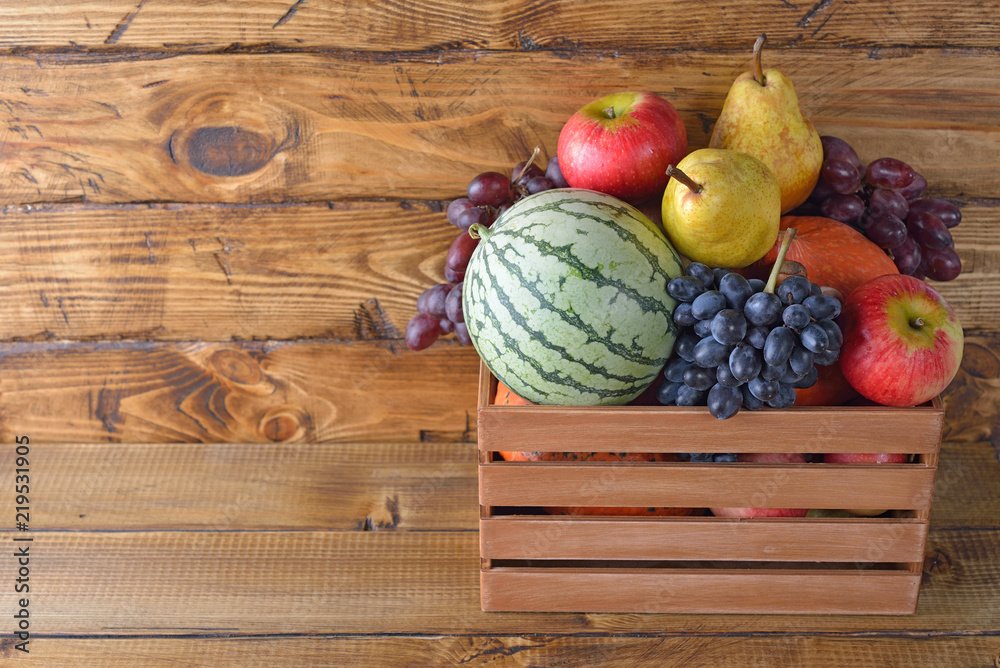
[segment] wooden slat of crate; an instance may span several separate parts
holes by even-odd
[[[728,452],[791,452],[812,453],[845,452],[928,453],[939,447],[944,415],[940,403],[930,406],[903,409],[871,406],[791,408],[787,410],[742,411],[725,422],[715,419],[702,407],[585,407],[539,406],[489,407],[479,412],[480,449],[491,451],[561,451],[696,452],[723,449]]]
[[[499,516],[480,520],[481,556],[494,559],[696,560],[804,562],[914,562],[923,560],[928,523],[914,519],[866,519],[756,518],[751,521],[721,518],[640,518]]]
[[[481,606],[486,611],[741,613],[758,614],[909,614],[915,611],[921,575],[901,570],[865,571],[839,570],[782,570],[618,569],[514,568],[499,567],[481,572]]]
[[[606,462],[595,463],[533,462],[503,462],[480,465],[480,504],[498,506],[737,507],[841,509],[846,508],[882,508],[904,510],[927,510],[932,503],[935,468],[919,464],[887,464],[875,466],[828,464],[718,464]]]
[[[685,452],[716,451],[723,442],[726,452],[824,453],[833,452],[933,453],[939,451],[945,413],[939,397],[924,406],[903,408],[879,406],[795,407],[785,410],[742,411],[725,422],[715,419],[703,407],[625,406],[590,407],[586,406],[495,406],[492,401],[498,383],[484,364],[480,364],[477,424],[479,448],[484,451],[627,452]]]

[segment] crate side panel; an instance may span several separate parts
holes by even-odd
[[[481,602],[484,611],[729,613],[748,614],[911,614],[915,611],[921,576],[905,571],[785,571],[775,570],[653,571],[649,569],[624,569],[608,571],[578,569],[496,568],[481,572]]]
[[[742,411],[726,421],[716,420],[702,407],[636,407],[490,406],[479,412],[479,448],[486,450],[539,451],[678,452],[717,451],[723,442],[727,452],[799,452],[803,453],[856,452],[928,453],[940,450],[943,410],[932,405],[911,408],[865,407],[806,407],[783,410]]]
[[[879,508],[903,510],[929,509],[932,500],[935,469],[918,464],[865,466],[828,464],[780,465],[748,464],[705,465],[691,464],[621,463],[581,464],[538,462],[506,462],[480,464],[480,503],[484,505],[507,506],[716,507],[795,508],[837,509],[845,508]]]
[[[635,518],[549,517],[535,518],[506,516],[480,520],[480,540],[482,557],[496,559],[706,560],[739,561],[887,562],[894,563],[922,561],[928,523],[917,520],[878,519],[834,520],[760,518],[750,521],[715,518]]]

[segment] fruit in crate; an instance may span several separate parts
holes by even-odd
[[[485,365],[498,380],[529,401],[542,404],[597,405],[625,404],[641,394],[656,378],[673,348],[676,328],[671,320],[675,302],[664,289],[668,280],[681,274],[681,263],[674,249],[656,226],[633,207],[608,195],[581,189],[562,189],[537,194],[516,202],[491,228],[470,228],[483,238],[470,261],[463,286],[464,317],[471,339]]]
[[[766,164],[775,174],[781,190],[781,211],[786,212],[802,204],[809,196],[817,182],[823,158],[822,145],[818,134],[810,121],[802,113],[794,86],[789,78],[776,69],[761,70],[761,50],[766,36],[761,35],[755,44],[753,52],[754,72],[741,74],[732,85],[714,128],[709,147],[735,150],[755,156]]]
[[[961,272],[961,262],[955,250],[950,230],[961,222],[961,212],[953,203],[937,198],[920,198],[927,187],[927,181],[908,164],[895,158],[883,157],[863,166],[855,150],[845,141],[837,137],[823,135],[824,160],[820,178],[809,199],[810,204],[823,215],[854,227],[891,256],[900,273],[942,281],[954,280]]]
[[[964,338],[962,328],[952,308],[933,287],[914,277],[903,275],[886,275],[871,280],[857,287],[847,298],[840,321],[843,328],[845,341],[841,357],[841,367],[848,382],[863,396],[878,403],[891,406],[912,406],[928,401],[942,392],[956,375],[962,358]]]
[[[807,275],[813,282],[836,289],[844,298],[857,286],[875,277],[886,274],[898,273],[891,259],[877,246],[857,231],[828,218],[807,216],[783,216],[780,220],[779,229],[795,228],[797,231],[785,259],[798,262],[804,266]],[[760,261],[741,272],[750,277],[765,277],[777,257],[780,244],[780,238]]]
[[[667,182],[666,169],[669,164],[676,164],[687,154],[687,136],[684,124],[676,110],[669,102],[656,94],[645,92],[625,92],[605,96],[584,106],[567,121],[560,132],[557,149],[558,165],[568,184],[573,187],[596,190],[633,203],[660,196]]]
[[[831,365],[837,361],[844,337],[834,319],[840,314],[841,304],[836,298],[823,294],[819,286],[800,275],[789,276],[776,285],[780,268],[796,233],[793,227],[787,231],[767,283],[757,278],[748,280],[738,273],[694,262],[685,267],[685,275],[668,282],[668,292],[681,302],[674,310],[674,322],[681,328],[674,355],[664,369],[664,379],[659,388],[659,399],[662,404],[684,406],[707,405],[710,413],[718,419],[732,418],[742,408],[755,410],[765,405],[774,408],[788,408],[796,402],[795,389],[811,387],[818,379],[817,366]]]
[[[711,512],[717,517],[738,518],[765,517],[805,517],[809,509],[799,509],[764,507],[745,507],[741,508],[710,508]],[[805,457],[798,453],[747,453],[738,455],[737,461],[743,463],[782,464],[802,464],[806,463]],[[766,490],[762,490],[760,494],[762,505],[767,503]]]
[[[871,453],[829,453],[824,456],[823,463],[852,464],[902,464],[908,461],[909,455],[902,453],[885,453],[881,454]],[[883,514],[888,509],[845,509],[850,515],[871,517]]]
[[[763,162],[749,155],[721,149],[700,149],[691,153],[669,170],[672,176],[665,189],[662,204],[662,218],[665,232],[678,251],[691,260],[718,267],[743,267],[759,259],[771,248],[777,236],[780,217],[780,189],[773,173]]]

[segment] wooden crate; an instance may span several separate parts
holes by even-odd
[[[944,415],[940,399],[911,409],[873,406],[802,407],[785,410],[743,411],[725,422],[712,418],[705,408],[639,407],[493,406],[496,381],[482,365],[478,404],[481,602],[484,611],[883,614],[913,614],[917,602]],[[494,452],[503,450],[593,452],[885,452],[913,454],[912,463],[875,465],[811,464],[719,464],[623,462],[504,462]],[[763,518],[579,516],[538,514],[544,506],[879,508],[893,509],[890,518]]]

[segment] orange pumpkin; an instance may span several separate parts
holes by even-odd
[[[845,298],[856,287],[877,276],[899,273],[894,263],[881,248],[850,226],[828,218],[804,216],[786,216],[781,218],[780,229],[784,230],[793,227],[797,230],[786,256],[787,260],[797,261],[805,267],[808,278],[815,284],[836,288]],[[766,279],[776,259],[783,238],[779,235],[774,247],[760,260],[741,272],[748,276]]]
[[[494,405],[534,405],[533,403],[521,397],[513,392],[502,383],[498,381],[497,388],[494,400]]]

